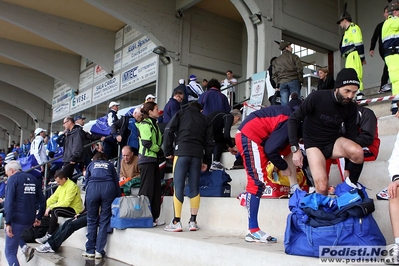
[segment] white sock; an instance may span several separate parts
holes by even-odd
[[[397,237],[395,239],[394,238],[395,244],[399,244],[399,237]]]
[[[350,177],[346,177],[345,180],[346,183],[350,186],[354,188],[358,188],[357,185],[353,184],[349,178]]]
[[[299,185],[297,183],[291,186],[291,191],[295,191],[296,189],[300,189]]]

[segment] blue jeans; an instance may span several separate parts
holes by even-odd
[[[11,226],[12,228],[12,233],[15,235],[11,238],[6,235],[5,246],[5,256],[10,266],[11,265],[18,266],[20,265],[17,258],[18,244],[22,249],[22,247],[27,244],[22,240],[22,234],[24,230],[31,227],[33,225],[23,225],[14,223],[13,222]]]
[[[290,95],[294,92],[297,92],[299,97],[301,87],[300,83],[298,80],[294,80],[289,82],[280,84],[281,106],[282,105],[288,105]]]

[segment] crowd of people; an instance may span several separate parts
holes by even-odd
[[[5,172],[9,179],[5,191],[6,257],[10,265],[18,265],[17,252],[19,244],[28,262],[34,256],[34,249],[20,240],[24,229],[39,225],[43,217],[50,216],[50,225],[45,236],[35,239],[41,245],[35,249],[39,252],[56,252],[64,240],[77,230],[87,225],[87,241],[82,255],[88,258],[101,259],[106,255],[105,248],[110,227],[111,205],[114,199],[121,196],[120,182],[140,178],[139,194],[149,198],[154,227],[166,224],[159,219],[162,193],[161,182],[163,175],[161,164],[166,160],[173,163],[174,190],[173,201],[174,217],[163,229],[170,232],[180,232],[185,229],[181,221],[185,182],[188,177],[191,216],[187,227],[189,231],[199,231],[197,216],[200,204],[199,181],[201,172],[225,170],[220,161],[222,152],[226,150],[242,159],[247,179],[245,199],[248,216],[248,232],[245,237],[246,242],[276,243],[278,239],[260,228],[258,221],[259,204],[267,183],[266,163],[271,162],[289,178],[291,193],[300,188],[297,182],[296,169],[304,167],[304,156],[300,146],[303,145],[316,193],[328,196],[329,180],[328,160],[345,158],[345,181],[349,187],[358,188],[358,183],[366,156],[376,159],[379,151],[372,148],[378,135],[375,115],[366,108],[357,106],[355,102],[357,93],[363,89],[362,76],[362,65],[366,63],[360,28],[354,23],[345,8],[337,23],[345,30],[340,49],[342,55],[346,60],[346,67],[339,72],[335,80],[327,68],[320,68],[318,90],[312,93],[303,101],[299,98],[303,75],[303,68],[299,57],[292,53],[291,42],[279,41],[281,55],[272,59],[269,69],[273,87],[280,93],[281,100],[279,105],[262,108],[249,114],[241,124],[234,139],[230,137],[231,128],[241,120],[241,111],[230,108],[236,104],[236,88],[237,82],[231,70],[226,71],[226,79],[219,81],[215,79],[205,80],[199,85],[196,75],[189,75],[187,86],[184,79],[180,79],[171,97],[164,107],[162,120],[155,95],[149,94],[142,105],[132,109],[124,116],[118,118],[119,102],[110,102],[106,121],[111,130],[110,138],[83,131],[85,117],[81,115],[64,117],[63,124],[65,130],[62,134],[54,133],[50,139],[43,128],[37,128],[30,140],[26,140],[22,146],[15,144],[7,152],[13,156],[7,160],[4,152]],[[397,37],[387,41],[394,32],[392,18],[399,15],[399,1],[394,0],[385,9],[386,21],[377,27],[369,53],[373,57],[376,41],[380,37],[380,53],[385,63],[380,89],[384,90],[388,80],[388,73],[395,93],[397,82],[395,78],[396,70],[392,62],[397,56]],[[62,166],[54,170],[54,180],[58,186],[54,193],[46,199],[43,195],[40,180],[22,171],[18,158],[32,153],[38,163],[43,165],[62,147]],[[399,174],[397,165],[399,134],[388,167],[391,180],[388,190],[390,201],[390,213],[396,248],[399,253],[399,202],[398,198]],[[85,196],[83,202],[74,175],[77,171],[85,176]],[[58,229],[58,216],[70,218]],[[107,159],[120,158],[118,169]],[[99,141],[104,145],[88,146],[92,141]],[[227,87],[227,96],[220,91]]]

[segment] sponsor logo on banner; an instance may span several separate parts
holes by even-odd
[[[93,84],[93,82],[94,68],[91,68],[80,74],[80,78],[79,87],[80,90],[88,86]]]
[[[58,104],[60,105],[53,106],[53,121],[54,121],[58,118],[66,116],[69,114],[69,101],[64,103]]]
[[[133,28],[129,25],[126,25],[123,30],[124,35],[123,38],[123,44],[125,45],[141,35],[143,34],[137,30]]]
[[[116,72],[120,70],[121,69],[122,59],[122,51],[118,51],[120,52],[115,53],[114,58],[114,72]]]
[[[119,91],[119,86],[120,74],[116,75],[111,79],[109,79],[93,87],[93,102],[99,100],[104,100],[106,96],[107,96],[118,91]]]
[[[124,67],[135,62],[136,61],[146,56],[147,55],[152,54],[152,50],[157,46],[147,37],[145,36],[125,47],[123,50],[122,67]]]
[[[92,89],[89,89],[83,92],[79,92],[79,94],[72,97],[71,102],[70,110],[73,111],[77,109],[85,106],[90,104],[91,103]]]
[[[96,65],[94,69],[94,83],[101,80],[101,79],[105,77],[106,73],[106,72],[101,66],[97,65]]]
[[[69,102],[70,98],[71,98],[72,90],[68,85],[64,83],[60,86],[54,91],[52,104],[53,106],[56,105],[61,104],[59,103]]]
[[[134,85],[139,85],[143,84],[147,82],[147,83],[156,78],[157,72],[157,57],[153,57],[149,59],[140,63],[126,71],[125,70],[122,74],[121,87],[122,90]]]
[[[257,110],[261,108],[260,105],[262,104],[264,92],[265,92],[266,76],[266,71],[265,71],[254,74],[252,77],[251,88],[251,92],[250,96],[249,105],[254,107],[248,108],[247,107],[246,114],[247,115],[253,111]]]

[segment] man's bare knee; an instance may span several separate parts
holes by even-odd
[[[362,148],[358,145],[353,145],[351,148],[350,146],[348,152],[347,150],[348,158],[348,159],[354,163],[359,164],[363,162],[364,160],[364,153]]]

